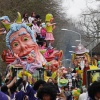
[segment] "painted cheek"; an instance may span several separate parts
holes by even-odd
[[[21,51],[20,46],[19,46],[15,48],[12,48],[12,51],[17,54],[19,54]]]

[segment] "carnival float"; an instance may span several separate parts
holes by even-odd
[[[61,50],[57,50],[53,47],[52,46],[52,42],[54,42],[54,39],[52,35],[52,31],[55,27],[55,24],[57,23],[51,23],[53,20],[54,19],[52,14],[47,14],[46,17],[46,24],[43,24],[47,30],[48,34],[46,37],[46,41],[48,42],[48,47],[45,47],[46,43],[44,40],[42,47],[39,47],[39,46],[36,39],[36,34],[33,29],[32,31],[31,29],[31,23],[26,24],[22,22],[21,14],[18,11],[18,15],[17,18],[14,23],[11,23],[10,20],[8,16],[4,16],[0,18],[1,22],[4,26],[6,30],[6,45],[8,48],[7,50],[3,50],[2,54],[1,55],[2,59],[7,65],[6,69],[7,71],[6,78],[11,78],[11,79],[15,76],[17,76],[17,78],[23,78],[21,77],[26,76],[28,77],[28,81],[31,85],[32,83],[32,79],[36,80],[41,79],[45,80],[46,82],[51,78],[58,80],[58,86],[63,86],[69,82],[67,81],[71,81],[73,85],[75,85],[75,81],[74,80],[76,76],[79,76],[80,78],[80,86],[82,85],[86,85],[87,71],[88,70],[97,68],[97,66],[92,64],[90,67],[91,60],[89,55],[89,51],[81,44],[78,45],[75,49],[75,51],[72,56],[72,63],[74,66],[74,70],[69,69],[63,66],[62,61],[63,51]],[[70,71],[72,73],[72,77],[71,77],[73,80],[65,78],[67,74],[69,74]],[[75,92],[79,94],[80,94],[80,92],[76,90],[72,93],[75,94]],[[48,37],[52,37],[52,39],[50,38]]]
[[[76,73],[78,74],[76,75],[79,75],[82,81],[82,85],[81,86],[83,85],[84,87],[84,85],[88,87],[92,82],[97,81],[99,77],[99,73],[100,71],[97,66],[97,60],[95,58],[91,58],[89,55],[89,50],[85,48],[82,44],[79,44],[75,49],[73,54],[72,57],[72,62],[74,66],[74,68],[73,72]]]
[[[31,30],[30,25],[32,24],[28,23],[29,24],[22,23],[21,15],[18,11],[18,16],[15,22],[13,23],[11,23],[8,16],[4,16],[0,18],[1,22],[4,26],[7,32],[6,35],[6,46],[9,48],[6,50],[4,50],[1,56],[3,61],[7,64],[7,70],[9,75],[9,73],[11,74],[12,72],[12,75],[10,76],[14,77],[14,75],[17,75],[19,78],[25,75],[28,77],[30,83],[31,83],[32,77],[36,70],[40,72],[39,75],[43,70],[45,73],[44,77],[46,77],[48,79],[47,71],[44,71],[45,70],[49,70],[51,68],[53,72],[59,68],[60,62],[62,58],[63,54],[62,50],[56,50],[53,48],[39,48],[38,44],[37,44],[35,35],[34,31]],[[46,21],[48,18],[49,22],[51,18],[53,18],[54,17],[50,15],[52,14],[47,14],[46,17]],[[20,70],[22,71],[17,71]],[[41,75],[40,76],[41,78]]]

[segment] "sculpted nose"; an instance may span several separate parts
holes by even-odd
[[[21,43],[21,49],[23,50],[27,50],[28,48],[29,47],[25,44]]]

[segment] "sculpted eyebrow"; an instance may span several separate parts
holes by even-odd
[[[17,35],[20,36],[26,34],[28,32],[21,32]],[[12,37],[14,38],[11,38],[10,43],[14,40],[15,40],[16,37]]]
[[[11,37],[10,44],[15,38],[14,36],[12,39]]]
[[[21,32],[17,35],[20,36],[26,34],[28,32]]]

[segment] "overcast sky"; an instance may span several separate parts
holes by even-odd
[[[96,1],[97,0],[61,0],[61,4],[60,5],[63,10],[63,12],[65,12],[69,18],[70,17],[77,18],[80,14],[82,11],[83,10],[87,8],[87,6],[90,7],[94,8],[92,9],[97,9],[98,5],[100,5],[100,0]]]

